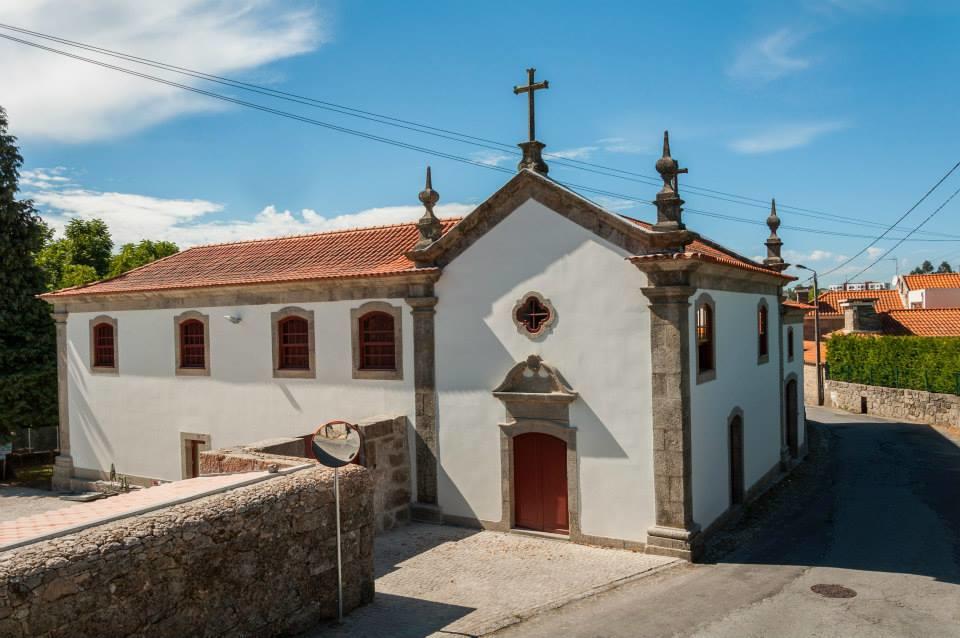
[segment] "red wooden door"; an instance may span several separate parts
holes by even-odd
[[[536,433],[530,433],[514,437],[514,478],[515,526],[541,531],[565,533],[569,530],[568,514],[566,461],[567,451],[565,442],[552,436]]]

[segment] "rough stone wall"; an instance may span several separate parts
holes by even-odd
[[[289,439],[276,439],[245,445],[200,452],[200,475],[260,471],[267,470],[272,465],[276,465],[280,468],[287,468],[309,463],[316,463],[316,461],[302,456],[304,445],[302,439],[293,438]]]
[[[826,403],[833,407],[857,413],[861,413],[861,397],[866,397],[868,414],[897,419],[950,427],[960,427],[960,396],[915,390],[882,387],[828,380],[825,387]]]
[[[411,484],[411,474],[406,417],[401,416],[393,418],[375,418],[357,424],[364,436],[364,447],[362,461],[372,475],[374,487],[373,497],[377,531],[381,532],[406,523],[410,520]]]
[[[817,389],[816,366],[813,364],[808,364],[804,363],[804,403],[807,405],[817,405]]]
[[[0,554],[0,636],[14,638],[34,636],[74,638],[220,636],[271,636],[302,631],[322,619],[336,617],[336,561],[332,470],[311,468],[243,487]],[[346,612],[373,599],[373,511],[370,472],[353,466],[341,473],[341,493],[344,569],[344,607]]]

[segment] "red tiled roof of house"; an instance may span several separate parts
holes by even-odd
[[[245,241],[193,247],[107,280],[62,290],[42,295],[47,300],[83,295],[153,291],[175,289],[313,280],[386,276],[415,271],[415,265],[405,255],[418,240],[418,232],[415,222],[396,225],[335,231],[288,237]],[[460,219],[442,220],[443,233],[449,231]]]
[[[812,340],[804,340],[803,344],[804,354],[804,363],[814,365],[816,364],[816,342]],[[821,364],[826,363],[827,351],[827,339],[822,339],[820,343],[821,359]]]
[[[929,274],[903,275],[904,281],[908,289],[915,290],[934,288],[960,288],[960,273],[931,273]]]
[[[700,238],[689,244],[681,257],[688,259],[695,259],[701,256],[706,256],[708,260],[733,266],[741,269],[759,272],[788,280],[796,279],[765,267],[718,244],[705,238]],[[621,216],[647,230],[652,229],[652,224],[622,215]],[[662,258],[662,255],[651,255],[650,258]]]
[[[873,306],[878,313],[904,308],[898,292],[894,290],[875,290],[873,291],[830,291],[822,293],[818,299],[821,316],[842,315],[842,309],[839,303],[846,299],[871,298],[877,299]]]
[[[790,299],[785,299],[782,303],[783,306],[804,310],[814,310],[814,305],[805,303]]]
[[[940,309],[911,309],[891,310],[881,316],[882,326],[884,334],[901,335],[932,336],[960,336],[960,308],[944,308]]]

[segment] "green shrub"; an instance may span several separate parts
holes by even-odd
[[[872,336],[857,335],[837,335],[829,339],[828,345],[827,362],[830,379],[881,386],[925,390],[933,392],[960,394],[960,337]]]

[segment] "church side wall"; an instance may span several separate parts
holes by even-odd
[[[580,524],[583,535],[645,542],[647,528],[654,523],[649,326],[648,302],[639,289],[646,284],[645,276],[625,260],[626,252],[530,199],[449,264],[436,287],[438,299],[436,322],[437,377],[439,401],[439,498],[445,515],[499,523],[502,515],[500,424],[506,419],[504,404],[490,393],[516,363],[535,353],[560,372],[580,397],[570,405],[570,426],[575,427],[579,474]],[[512,317],[515,303],[530,291],[542,294],[556,309],[557,321],[546,336],[533,340],[520,333]]]
[[[206,307],[69,314],[68,323],[69,393],[71,452],[79,476],[86,470],[109,471],[112,462],[120,473],[152,479],[174,480],[182,477],[181,433],[209,435],[208,448],[225,448],[273,437],[304,436],[329,419],[358,421],[379,414],[406,415],[412,424],[414,412],[412,318],[403,299],[383,299],[402,310],[403,380],[354,379],[352,369],[351,310],[370,300],[231,307]],[[316,378],[273,378],[271,313],[292,305],[314,313]],[[191,309],[209,316],[210,376],[180,376],[175,374],[174,316]],[[89,319],[104,314],[117,319],[119,374],[90,373]],[[242,320],[234,325],[224,315],[240,315]]]
[[[742,410],[744,447],[744,482],[746,491],[779,463],[781,446],[777,316],[778,302],[776,296],[699,289],[691,298],[690,316],[691,336],[691,427],[693,506],[694,520],[704,529],[730,506],[728,419],[735,409]],[[695,306],[698,297],[706,292],[715,304],[716,343],[715,348],[716,378],[698,384],[696,380]],[[766,363],[758,364],[757,312],[760,299],[765,299],[769,309],[770,327],[769,358]]]

